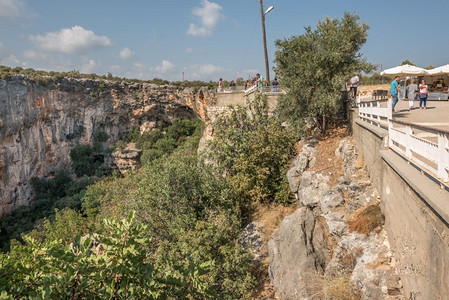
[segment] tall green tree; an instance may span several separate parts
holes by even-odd
[[[319,128],[324,133],[335,119],[335,114],[338,109],[338,101],[341,96],[340,92],[341,88],[350,78],[354,74],[362,71],[369,72],[375,69],[373,65],[368,63],[362,56],[360,49],[366,41],[368,25],[361,22],[359,15],[345,13],[341,20],[329,18],[328,17],[318,23],[317,27],[314,31],[310,26],[305,28],[305,34],[282,40],[276,40],[277,50],[275,56],[275,69],[278,79],[282,80],[282,84],[288,92],[278,99],[278,110],[280,117],[299,129],[303,128],[305,123]]]

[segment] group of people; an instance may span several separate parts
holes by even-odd
[[[414,79],[413,81],[407,80],[406,84],[405,93],[405,97],[409,102],[409,110],[413,109],[414,105],[414,101],[419,99],[420,103],[419,105],[420,109],[427,109],[427,99],[429,94],[428,87],[425,80],[423,78],[418,86],[418,80]],[[401,95],[401,92],[399,84],[399,76],[396,76],[390,85],[390,93],[393,99],[392,107],[394,113],[395,107],[398,101],[398,96]]]
[[[264,79],[258,72],[256,75],[256,76],[248,80],[247,81],[245,84],[245,90],[251,87],[252,86],[256,86],[260,87],[267,86],[268,84]]]
[[[269,82],[265,80],[264,79],[258,72],[255,77],[252,78],[245,83],[245,90],[253,86],[255,86],[257,85],[258,87],[269,86]],[[273,87],[272,91],[274,92],[272,93],[277,93],[278,91],[279,82],[278,82],[277,78],[273,78],[275,79],[271,82],[271,84]]]

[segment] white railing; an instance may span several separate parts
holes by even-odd
[[[384,100],[365,101],[358,103],[359,107],[359,118],[371,124],[388,129],[388,120],[392,118],[392,103],[391,99],[382,99]]]
[[[449,133],[435,129],[408,123],[391,120],[389,120],[389,147],[402,155],[408,160],[421,167],[444,182],[449,182]]]
[[[257,91],[261,93],[275,94],[280,93],[284,93],[284,92],[281,86],[277,85],[278,86],[265,86],[259,87],[256,85],[254,85],[244,91],[246,96],[247,95]]]
[[[365,101],[358,103],[359,109],[359,119],[388,130],[389,148],[395,151],[414,164],[423,171],[447,184],[449,183],[449,131],[440,130],[424,126],[398,121],[392,119],[392,100],[381,99],[383,100]]]
[[[258,90],[258,86],[256,85],[254,85],[248,88],[249,89],[244,90],[245,95],[251,94],[252,93]]]

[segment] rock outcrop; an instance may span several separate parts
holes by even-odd
[[[172,86],[160,86],[149,84],[92,80],[83,80],[64,78],[58,81],[51,81],[45,85],[36,83],[23,76],[16,76],[7,80],[0,79],[0,217],[20,205],[27,205],[32,199],[29,181],[33,176],[42,177],[52,176],[57,169],[70,166],[69,152],[75,145],[91,143],[95,132],[103,130],[109,137],[108,143],[113,143],[128,132],[131,128],[137,128],[142,131],[151,130],[157,122],[171,123],[174,119],[205,117],[205,108],[215,101],[215,95],[205,90],[195,91],[191,89],[180,90]]]
[[[269,242],[270,262],[269,271],[272,283],[281,299],[350,299],[351,295],[365,299],[403,299],[400,279],[395,272],[395,262],[390,249],[387,235],[383,227],[379,204],[380,200],[376,190],[368,179],[362,166],[358,152],[350,138],[345,138],[340,143],[334,154],[341,159],[345,175],[338,178],[338,184],[331,184],[334,180],[327,175],[311,170],[316,159],[315,140],[310,141],[303,146],[302,151],[294,161],[294,165],[287,174],[291,190],[296,195],[301,207],[284,220]],[[361,219],[368,212],[372,213],[373,223]],[[359,228],[369,228],[365,232]],[[340,298],[339,293],[345,297]]]
[[[123,174],[127,171],[131,170],[132,171],[137,169],[140,165],[140,157],[142,153],[142,150],[136,148],[134,143],[130,143],[122,150],[118,149],[118,150],[112,153],[113,162],[117,167],[119,171]]]

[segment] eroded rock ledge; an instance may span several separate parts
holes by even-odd
[[[270,264],[269,270],[271,282],[281,299],[403,299],[401,282],[395,271],[395,263],[383,224],[379,205],[380,199],[376,190],[369,180],[362,166],[361,159],[351,139],[347,137],[341,140],[334,155],[341,160],[344,175],[334,178],[326,172],[312,171],[317,159],[316,148],[318,141],[309,139],[303,146],[301,152],[294,161],[294,165],[287,173],[291,190],[296,195],[301,207],[284,219],[280,227],[273,235],[269,242]]]

